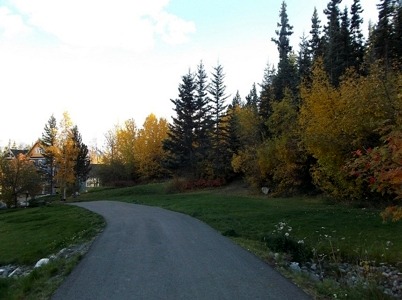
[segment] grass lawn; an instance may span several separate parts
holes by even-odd
[[[82,243],[94,237],[105,224],[101,217],[86,210],[68,205],[52,204],[52,205],[34,208],[15,209],[0,211],[0,266],[8,264],[32,266],[40,259],[56,253],[69,245]],[[45,267],[35,271],[25,278],[13,279],[0,279],[0,299],[39,299],[46,298],[57,286],[61,281],[60,277],[67,275],[77,261],[77,257],[70,261],[54,262]]]
[[[331,203],[321,197],[270,198],[262,195],[253,195],[238,189],[224,188],[176,194],[167,192],[168,184],[150,184],[136,187],[113,189],[102,189],[94,190],[80,196],[78,201],[101,200],[115,200],[160,207],[184,213],[200,219],[263,259],[272,262],[272,239],[264,241],[264,237],[269,237],[281,222],[294,245],[303,240],[303,248],[309,250],[315,249],[315,261],[325,256],[328,262],[337,264],[343,261],[359,267],[384,263],[402,268],[402,223],[383,223],[380,214],[380,210],[356,208]],[[283,274],[291,278],[317,299],[333,299],[335,294],[337,298],[352,299],[391,299],[378,289],[378,281],[370,279],[370,286],[344,286],[331,279],[315,282],[305,276],[290,272],[279,263],[278,266]]]
[[[286,232],[293,241],[302,241],[307,249],[316,249],[316,253],[325,255],[334,261],[344,260],[356,264],[369,261],[379,263],[384,262],[401,267],[402,257],[402,223],[383,223],[378,210],[353,208],[331,203],[320,197],[271,198],[261,195],[253,195],[241,188],[232,186],[215,189],[183,193],[170,193],[168,183],[159,183],[119,189],[105,188],[94,189],[68,201],[81,201],[114,200],[160,207],[188,214],[205,222],[220,232],[264,259],[269,259],[267,244],[263,238],[270,236],[281,222]],[[39,259],[55,252],[68,245],[81,242],[95,235],[104,224],[100,217],[80,208],[66,205],[53,204],[45,207],[4,211],[0,212],[0,265],[9,263],[22,264],[33,264]],[[68,262],[62,261],[53,263],[34,271],[30,276],[16,280],[0,279],[0,299],[46,299],[75,265],[79,258]],[[314,287],[305,281],[301,284],[321,299],[326,299],[340,290],[325,281]],[[348,299],[386,299],[375,293],[364,293],[347,290]],[[292,278],[300,283],[301,278]]]
[[[317,250],[327,254],[334,254],[349,261],[367,260],[379,262],[388,262],[393,264],[402,263],[402,222],[392,223],[383,223],[379,214],[381,210],[358,208],[352,208],[347,206],[332,204],[320,197],[271,198],[241,193],[225,188],[177,194],[166,193],[166,184],[152,184],[148,185],[118,189],[100,189],[81,195],[79,201],[96,200],[117,200],[140,204],[157,206],[191,215],[207,223],[225,235],[233,236],[240,240],[250,241],[250,245],[260,242],[266,235],[272,233],[279,222],[285,222],[287,227],[291,227],[290,237],[298,241],[303,239],[305,244]]]

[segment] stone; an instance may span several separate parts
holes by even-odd
[[[297,272],[297,273],[301,272],[301,269],[298,262],[291,262],[290,267],[290,268],[293,272]]]
[[[44,258],[40,259],[35,265],[34,268],[38,268],[45,265],[49,263],[49,258]]]

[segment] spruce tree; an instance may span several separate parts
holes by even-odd
[[[311,37],[309,41],[309,49],[312,61],[313,60],[314,62],[319,56],[320,58],[323,54],[323,43],[321,35],[321,30],[322,26],[320,24],[321,22],[318,16],[317,10],[318,9],[314,8],[313,17],[312,15],[311,21],[312,23],[310,33]]]
[[[277,25],[280,29],[275,31],[277,39],[272,38],[271,40],[276,44],[279,54],[278,72],[275,78],[274,83],[275,99],[280,101],[283,97],[285,89],[288,88],[293,92],[296,93],[297,88],[297,84],[296,71],[293,64],[292,65],[289,57],[293,48],[290,45],[289,37],[293,34],[292,27],[289,23],[287,12],[287,6],[284,0],[281,6],[280,15],[280,21]]]
[[[361,17],[363,10],[360,4],[360,0],[354,0],[351,9],[350,29],[351,43],[351,52],[350,50],[351,65],[355,67],[356,70],[360,70],[363,61],[365,49],[364,44],[364,40],[361,28],[363,21]]]
[[[194,118],[196,111],[196,102],[195,97],[196,85],[194,81],[194,76],[190,72],[182,77],[182,82],[179,86],[179,96],[176,100],[171,100],[175,107],[176,117],[172,117],[173,121],[169,126],[168,138],[164,142],[164,148],[169,154],[168,159],[166,163],[166,167],[173,171],[186,175],[195,176],[194,135]]]
[[[266,122],[272,112],[272,103],[275,99],[274,96],[273,81],[276,75],[276,71],[274,67],[268,64],[264,71],[264,74],[262,82],[260,85],[261,89],[260,95],[259,110],[259,115],[261,119],[261,136],[263,140],[269,136],[269,131]]]
[[[310,76],[312,64],[311,53],[309,47],[309,43],[305,35],[303,34],[302,38],[301,36],[301,41],[299,45],[299,51],[297,60],[298,70],[298,76],[301,80],[306,79]]]
[[[389,67],[393,58],[394,42],[394,33],[392,19],[394,14],[395,4],[395,0],[381,0],[377,7],[379,11],[377,27],[375,29],[373,33],[374,37],[374,52],[375,58],[383,60],[386,67]]]
[[[226,111],[227,107],[225,101],[228,97],[225,92],[226,88],[224,81],[225,76],[222,65],[218,64],[214,69],[208,91],[210,95],[211,103],[212,130],[211,135],[212,136],[211,143],[211,160],[213,167],[215,177],[227,177],[229,174],[230,158],[228,148],[228,139]]]
[[[249,93],[246,97],[245,99],[246,101],[246,106],[247,106],[251,107],[257,111],[258,110],[259,98],[257,92],[256,85],[257,84],[253,83],[252,87]]]
[[[325,68],[328,75],[332,84],[336,86],[339,84],[339,78],[343,72],[342,49],[342,41],[340,25],[340,11],[338,6],[342,0],[330,0],[327,7],[324,11],[327,17],[327,24],[324,28],[324,53],[323,55]]]
[[[208,158],[208,152],[210,148],[210,135],[212,123],[210,111],[211,109],[208,96],[208,82],[207,84],[208,77],[202,62],[197,67],[197,71],[195,75],[195,94],[194,133],[196,163],[197,165],[196,169],[198,177],[202,177],[206,172],[205,168],[206,166],[205,162]]]
[[[239,124],[238,111],[241,109],[242,103],[241,97],[238,90],[237,92],[231,103],[228,107],[227,111],[228,119],[228,147],[231,153],[233,154],[237,154],[241,146],[241,145],[238,132],[239,128]]]
[[[339,61],[339,77],[344,73],[347,68],[354,65],[352,54],[352,43],[350,31],[350,22],[348,9],[349,8],[345,7],[343,12],[341,15],[340,38],[340,45],[339,54],[340,52]]]
[[[74,143],[74,145],[77,149],[77,155],[76,162],[74,168],[75,175],[76,181],[76,185],[75,187],[77,192],[79,192],[81,188],[83,183],[85,183],[88,178],[89,173],[91,169],[89,153],[87,145],[83,143],[82,138],[77,126],[72,127],[72,136]]]
[[[47,123],[45,124],[44,131],[42,134],[42,138],[40,139],[44,157],[46,162],[44,167],[42,165],[42,172],[44,173],[46,180],[49,184],[49,191],[52,196],[55,192],[54,180],[55,174],[55,153],[53,148],[51,147],[55,147],[57,144],[58,129],[56,119],[52,114]]]

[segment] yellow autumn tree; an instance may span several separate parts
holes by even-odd
[[[135,142],[134,151],[136,155],[136,160],[139,172],[142,178],[146,179],[155,178],[160,178],[166,175],[166,170],[163,168],[162,163],[166,157],[166,153],[163,149],[163,142],[167,137],[168,127],[168,123],[166,119],[162,118],[158,120],[154,114],[150,114],[146,119],[143,125],[143,128],[139,130],[137,138]]]
[[[357,75],[353,70],[349,70],[342,79],[338,89],[332,86],[325,71],[321,60],[317,60],[313,68],[311,84],[303,84],[301,88],[302,105],[299,119],[302,130],[303,141],[308,151],[317,160],[317,164],[312,173],[314,182],[324,190],[337,198],[350,198],[355,199],[360,198],[365,191],[359,182],[353,181],[344,169],[345,164],[352,156],[354,150],[378,146],[381,141],[380,129],[387,124],[394,124],[400,105],[398,98],[398,89],[397,76],[393,76],[389,73],[385,75],[380,66],[372,66],[370,72],[367,76]]]
[[[266,178],[270,179],[271,187],[275,193],[284,194],[290,194],[297,193],[311,182],[305,167],[307,159],[306,152],[302,146],[299,129],[297,123],[298,113],[291,95],[290,91],[285,91],[284,99],[278,102],[272,103],[272,113],[266,124],[270,132],[270,138],[265,141],[259,148],[257,153],[259,168]]]
[[[55,159],[56,170],[55,179],[60,189],[62,196],[62,200],[66,200],[67,193],[67,189],[72,186],[75,182],[75,174],[74,169],[78,153],[78,149],[76,148],[71,129],[72,129],[73,124],[69,115],[66,111],[65,113],[64,111],[62,120],[60,122],[59,129],[60,127],[60,132],[55,145],[49,147],[48,151],[49,151],[54,155]]]

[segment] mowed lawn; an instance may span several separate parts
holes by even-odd
[[[36,263],[40,259],[56,253],[63,248],[72,244],[80,243],[96,234],[103,223],[103,219],[97,215],[80,208],[68,205],[52,204],[53,205],[34,208],[14,209],[0,211],[0,265],[10,264],[25,265],[31,265]]]
[[[168,193],[168,184],[152,184],[128,188],[95,190],[80,196],[80,201],[93,200],[114,200],[156,206],[184,213],[195,217],[205,222],[223,234],[233,237],[243,245],[250,248],[263,240],[266,235],[272,233],[280,222],[286,223],[286,228],[290,227],[289,236],[296,241],[303,241],[306,246],[326,255],[332,255],[353,262],[365,260],[395,264],[402,261],[402,222],[392,223],[384,223],[380,216],[380,210],[367,208],[356,208],[339,204],[333,204],[321,197],[270,198],[262,195],[251,195],[235,189],[224,188],[182,193]]]

